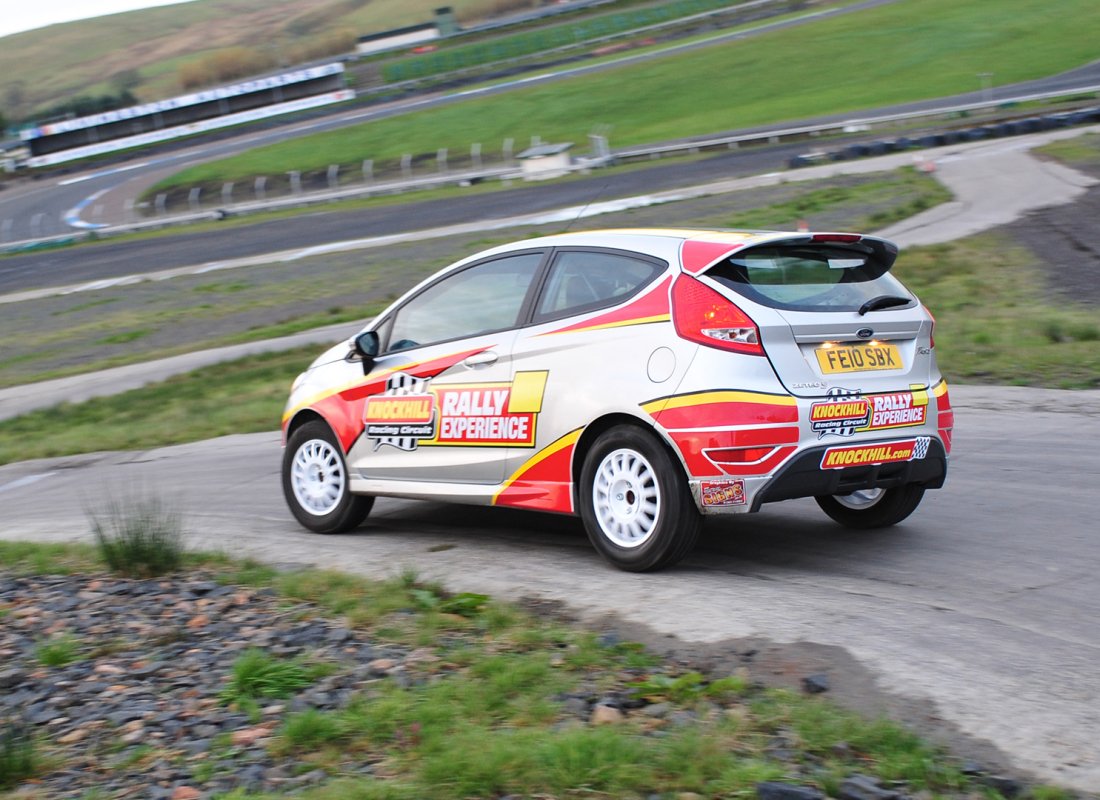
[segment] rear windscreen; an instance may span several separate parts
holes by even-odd
[[[783,309],[813,311],[857,311],[872,298],[887,296],[909,298],[910,302],[895,307],[909,307],[917,301],[888,271],[891,262],[861,248],[815,246],[789,246],[756,248],[737,254],[707,270],[706,275],[749,299],[766,306]]]

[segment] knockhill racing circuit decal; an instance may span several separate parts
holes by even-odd
[[[427,390],[431,379],[423,379],[404,373],[396,373],[388,377],[385,391],[381,394],[368,398],[364,411],[365,435],[375,440],[375,450],[385,444],[404,450],[415,450],[419,440],[434,438],[436,428],[435,397]]]
[[[537,417],[540,412],[548,371],[517,372],[511,382],[452,384],[433,386],[431,379],[422,379],[403,373],[396,373],[388,378],[385,391],[368,399],[364,409],[365,437],[375,440],[375,450],[386,444],[408,452],[424,445],[534,447]]]
[[[810,419],[811,429],[818,434],[819,439],[829,435],[848,437],[855,433],[924,425],[927,417],[928,393],[920,384],[912,387],[911,391],[863,396],[859,391],[836,388],[829,390],[827,402],[815,403],[811,406]]]
[[[917,437],[912,439],[882,443],[829,448],[822,456],[821,469],[840,469],[848,467],[885,464],[918,460],[926,457],[930,443],[930,437]]]

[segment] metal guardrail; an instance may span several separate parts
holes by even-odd
[[[303,192],[264,200],[227,204],[180,214],[156,216],[137,221],[105,226],[69,234],[0,244],[0,253],[22,252],[84,240],[243,215],[451,185],[470,184],[489,179],[517,179],[522,177],[522,170],[513,163],[459,172],[444,172],[396,181],[369,183],[311,192]],[[1005,105],[1096,92],[1100,92],[1100,85],[1066,91],[1046,92],[927,110],[849,119],[822,124],[765,130],[733,135],[614,150],[603,156],[579,158],[569,169],[575,172],[597,168],[611,162],[658,158],[724,148],[733,149],[742,145],[761,142],[776,143],[787,138],[810,138],[838,132],[849,132],[902,122],[959,115]],[[1053,120],[1052,127],[1100,121],[1099,107],[1029,117],[1019,120],[977,123],[970,129],[986,131],[983,135],[1016,135],[1033,131],[1027,120]],[[942,145],[945,141],[932,141],[922,144],[921,138],[943,137],[942,133],[905,141],[905,148]],[[864,145],[865,152],[854,152],[839,157],[855,157],[878,154],[870,146]],[[824,158],[826,154],[817,153],[806,156],[806,164]],[[1005,130],[989,130],[999,126]]]

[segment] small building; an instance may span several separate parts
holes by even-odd
[[[568,152],[573,142],[553,144],[540,144],[529,148],[519,153],[517,157],[521,162],[522,174],[525,180],[539,180],[559,177],[569,173],[572,163],[572,159]]]
[[[390,30],[358,37],[356,48],[356,54],[365,55],[409,47],[423,46],[438,39],[452,35],[459,30],[452,7],[441,7],[434,10],[434,21]]]

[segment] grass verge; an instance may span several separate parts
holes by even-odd
[[[0,423],[0,463],[27,459],[115,449],[143,449],[231,434],[277,430],[291,382],[321,349],[313,347],[286,352],[259,355],[198,370],[134,391],[77,404],[63,404],[47,411],[34,412]],[[63,427],[57,424],[58,419],[65,419]]]
[[[408,572],[388,581],[367,581],[344,573],[309,570],[278,572],[262,565],[193,553],[187,557],[208,578],[232,586],[246,585],[276,595],[299,613],[335,618],[397,657],[355,688],[339,708],[319,709],[295,693],[317,676],[261,651],[243,653],[225,678],[237,697],[296,696],[298,709],[279,718],[267,746],[272,754],[325,775],[321,784],[296,796],[317,800],[341,797],[384,798],[611,797],[757,796],[759,783],[773,782],[837,796],[842,784],[858,774],[904,793],[933,798],[1003,798],[983,774],[964,774],[955,758],[887,719],[864,720],[819,696],[766,688],[743,665],[730,673],[704,673],[681,661],[668,661],[639,646],[484,597],[460,614],[441,611],[452,595]],[[50,574],[83,562],[93,577],[100,569],[86,549],[0,542],[0,560],[6,572]],[[1012,785],[1019,800],[1070,798],[1058,789]],[[153,741],[136,744],[134,758],[170,757],[170,747]],[[87,756],[81,745],[50,752],[56,769]],[[228,748],[218,758],[235,758]]]

